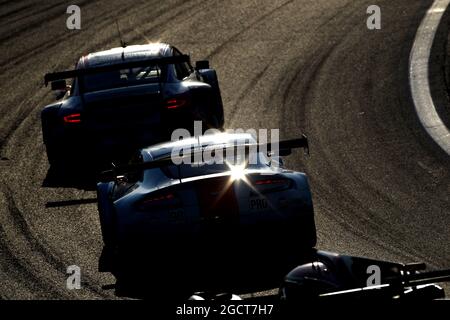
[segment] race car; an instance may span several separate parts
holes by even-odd
[[[45,107],[41,114],[43,138],[50,165],[62,164],[73,159],[88,159],[91,163],[95,159],[105,159],[108,164],[112,160],[118,161],[137,149],[159,142],[169,140],[171,131],[176,128],[191,128],[194,120],[202,120],[205,128],[222,128],[224,123],[224,115],[219,85],[215,70],[210,68],[208,61],[197,61],[194,69],[191,65],[190,58],[171,45],[160,43],[141,45],[132,45],[89,54],[80,58],[74,70],[45,74],[45,84],[51,83],[51,87],[62,100]],[[73,79],[70,86],[66,84],[66,79]]]
[[[313,302],[373,302],[394,303],[429,302],[433,300],[445,298],[445,290],[437,284],[450,281],[450,269],[445,270],[425,271],[426,267],[425,263],[415,263],[405,264],[328,252],[319,250],[315,250],[309,261],[296,267],[287,274],[279,289],[279,297],[281,304],[289,314],[303,312],[302,308]]]
[[[97,186],[98,209],[104,244],[103,252],[99,260],[99,271],[112,272],[120,283],[121,279],[145,274],[147,278],[154,274],[160,279],[177,279],[176,287],[180,286],[180,276],[163,277],[169,273],[183,273],[182,278],[199,284],[206,279],[207,285],[212,285],[211,279],[222,280],[231,286],[228,280],[245,272],[246,267],[252,274],[256,263],[271,268],[274,260],[280,268],[280,278],[300,262],[304,253],[308,255],[317,242],[312,198],[306,173],[284,169],[280,156],[291,154],[293,148],[307,148],[308,141],[305,135],[298,139],[279,142],[277,153],[271,143],[258,144],[251,134],[243,133],[215,133],[154,145],[140,150],[127,165],[104,172]],[[206,153],[216,155],[213,162],[206,160]]]

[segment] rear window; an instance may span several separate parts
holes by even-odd
[[[234,162],[229,164],[225,162],[221,164],[213,163],[215,164],[208,164],[203,162],[197,163],[174,165],[163,167],[161,169],[166,176],[170,178],[176,179],[180,179],[199,176],[212,174],[216,174],[230,171],[233,166],[238,166],[242,167],[246,169],[257,169],[266,168],[270,165],[267,157],[265,157],[263,153],[259,153],[259,157],[254,157],[257,159],[257,163],[251,164],[248,163],[248,160],[240,159],[237,155]]]
[[[151,83],[156,83],[160,81],[161,74],[161,70],[159,66],[150,66],[146,67],[143,67],[124,69],[87,75],[83,76],[83,92],[90,92],[116,88],[132,86]]]

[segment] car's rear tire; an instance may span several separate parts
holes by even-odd
[[[216,117],[217,121],[216,128],[221,129],[224,125],[224,118],[223,103],[219,84],[216,72],[212,69],[210,69],[205,72],[202,72],[202,76],[207,84],[211,85],[214,102],[214,109],[212,115]]]
[[[309,246],[307,247],[315,247],[317,243],[317,234],[315,222],[314,213],[312,212],[309,218],[308,218],[306,234],[306,238],[309,239]]]
[[[64,163],[64,157],[55,145],[49,143],[45,145],[46,147],[47,158],[49,163],[51,167],[55,168],[59,168],[63,167]]]
[[[194,293],[194,289],[178,285],[174,280],[174,278],[164,278],[160,277],[158,281],[152,282],[147,280],[148,274],[144,273],[139,274],[123,274],[116,276],[115,291],[116,296],[132,298],[145,299],[159,301],[186,301],[188,297]]]
[[[217,119],[216,115],[210,115],[207,121],[203,121],[203,126],[202,124],[203,131],[205,131],[211,129],[215,129],[220,131],[224,131],[223,126],[220,125],[220,121]]]
[[[115,292],[117,296],[125,297],[151,299],[170,299],[170,300],[182,298],[186,299],[194,292],[193,288],[189,285],[189,273],[184,274],[180,277],[181,275],[173,276],[179,268],[174,266],[167,265],[168,269],[159,266],[161,260],[150,261],[142,257],[148,253],[136,252],[130,254],[129,252],[125,253],[120,250],[116,252],[114,266],[112,273],[116,279]]]

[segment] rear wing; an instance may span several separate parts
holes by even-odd
[[[113,166],[112,170],[103,171],[99,177],[101,182],[106,182],[114,180],[119,176],[131,172],[161,167],[174,164],[174,160],[193,156],[196,154],[205,152],[205,148],[200,148],[197,146],[192,146],[190,150],[187,154],[178,155],[174,157],[171,155],[152,161],[136,164],[117,166]],[[251,143],[232,145],[226,145],[221,147],[217,146],[216,150],[218,149],[237,148],[242,147],[247,149],[256,148],[258,152],[263,150],[269,153],[274,153],[278,147],[279,155],[289,155],[294,148],[301,148],[305,149],[305,153],[309,155],[309,145],[307,136],[303,134],[301,138],[280,141],[277,146],[271,143],[265,143],[261,144],[255,143]]]
[[[395,296],[401,297],[403,295],[406,288],[412,288],[409,290],[420,290],[422,286],[443,282],[450,282],[450,269],[445,270],[432,271],[421,273],[410,272],[406,272],[395,277],[390,278],[383,284],[334,292],[326,293],[319,295],[322,300],[327,299],[390,299]]]
[[[66,79],[73,78],[85,75],[118,70],[125,69],[158,65],[164,65],[182,63],[186,62],[190,63],[190,59],[189,55],[180,55],[178,56],[166,57],[135,61],[124,62],[120,63],[102,66],[85,68],[78,69],[59,72],[47,73],[44,77],[45,86],[47,86],[49,82]]]
[[[308,137],[304,134],[303,133],[301,138],[300,138],[288,140],[280,141],[279,146],[279,151],[280,155],[289,155],[292,151],[292,149],[301,148],[305,149],[305,154],[309,155],[309,144]],[[267,150],[271,152],[272,152],[272,144],[267,144]]]

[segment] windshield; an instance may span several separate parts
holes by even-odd
[[[178,179],[221,173],[230,171],[232,172],[236,172],[236,170],[242,170],[261,169],[269,167],[269,161],[265,155],[260,152],[256,157],[244,157],[238,154],[233,157],[216,157],[217,162],[211,163],[207,163],[204,161],[200,161],[189,163],[184,163],[177,166],[173,165],[162,167],[161,169],[165,175],[171,178]]]
[[[82,79],[84,92],[90,92],[116,88],[125,87],[158,82],[161,76],[161,70],[159,66],[148,66],[146,67],[141,67],[117,70],[113,71],[97,73],[83,76]]]

